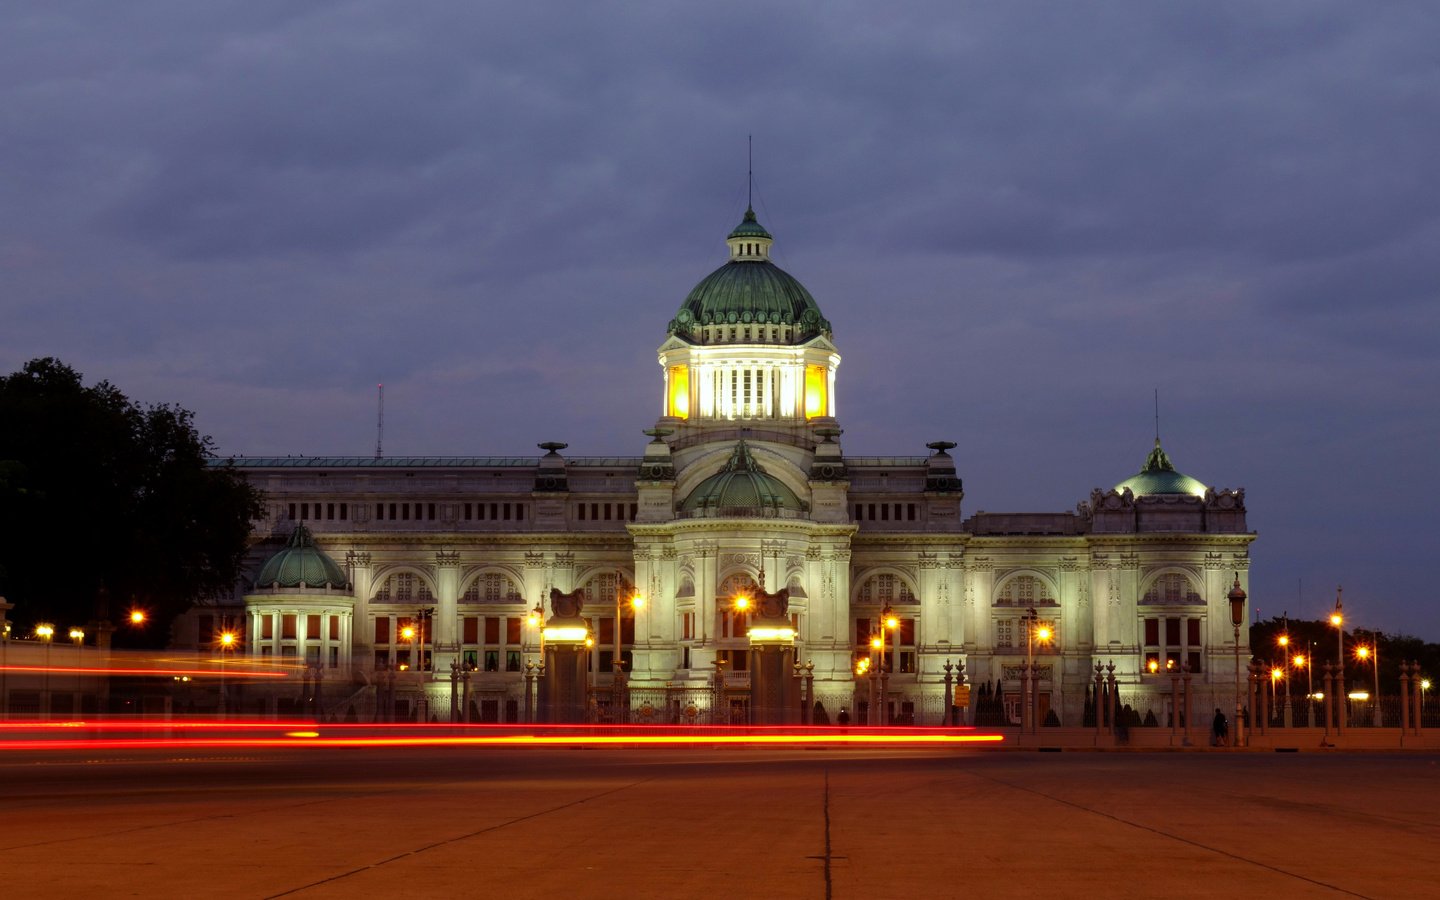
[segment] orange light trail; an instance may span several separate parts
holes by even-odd
[[[183,676],[213,678],[219,678],[221,673],[218,669],[204,669],[122,668],[110,667],[44,666],[11,665],[0,667],[0,672],[58,673],[125,676]],[[224,675],[228,678],[283,678],[290,677],[291,673],[280,671],[231,671],[227,669]]]
[[[757,745],[822,746],[867,745],[942,747],[971,744],[1000,744],[1006,739],[1000,734],[977,734],[970,729],[837,729],[790,726],[731,728],[653,726],[501,725],[317,724],[310,722],[253,720],[245,721],[80,721],[0,723],[0,750],[24,750],[184,748],[250,748],[312,746],[356,748],[374,747],[471,746],[753,746]]]

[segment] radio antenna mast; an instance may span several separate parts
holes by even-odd
[[[383,434],[384,412],[384,387],[382,382],[378,386],[377,436],[377,440],[375,450],[375,459],[379,460],[383,458]]]

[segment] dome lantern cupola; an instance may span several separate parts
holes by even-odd
[[[773,242],[773,238],[763,226],[759,224],[753,208],[747,208],[743,220],[729,235],[726,240],[730,250],[730,256],[732,260],[756,262],[768,259],[769,249]]]

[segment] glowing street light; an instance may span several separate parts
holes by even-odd
[[[227,629],[217,634],[217,641],[220,648],[220,683],[219,714],[222,719],[227,716],[227,695],[225,675],[226,654],[237,644],[237,636],[235,632]]]
[[[49,689],[50,647],[54,632],[53,626],[47,623],[39,623],[35,628],[35,635],[43,641],[46,647],[44,672],[42,685],[43,713],[43,718],[48,719],[50,715],[51,699]]]
[[[134,626],[143,626],[147,621],[149,615],[142,609],[136,608],[129,611],[128,618],[129,623]]]
[[[76,685],[74,712],[78,715],[80,711],[80,704],[79,699],[82,689],[81,669],[83,665],[83,641],[86,633],[80,628],[71,628],[68,633],[69,638],[74,642],[77,652]]]

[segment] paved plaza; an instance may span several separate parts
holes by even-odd
[[[990,750],[427,748],[407,749],[10,752],[0,758],[0,846],[8,863],[3,892],[9,898],[50,897],[836,897],[1389,897],[1435,896],[1440,850],[1440,755],[1426,753],[1090,752],[1049,753]]]

